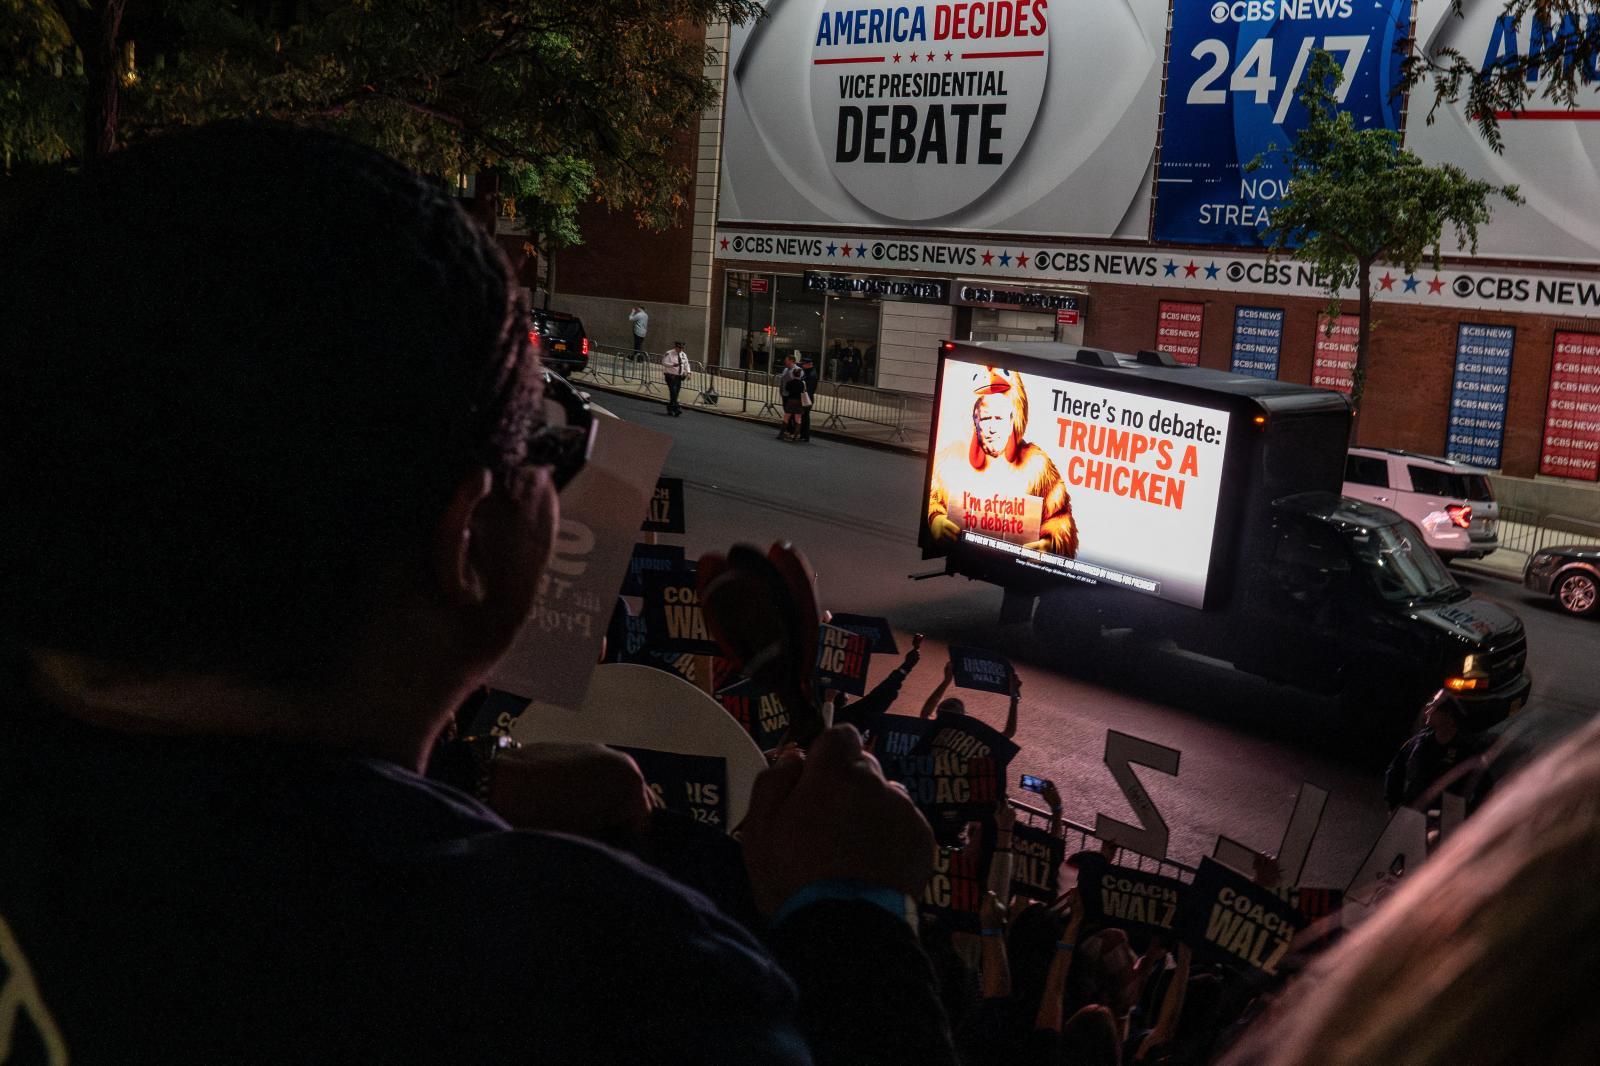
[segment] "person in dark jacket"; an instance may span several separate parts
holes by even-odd
[[[811,402],[802,407],[800,418],[799,441],[809,442],[811,438],[811,413],[818,387],[819,380],[813,357],[807,354],[802,356],[800,363],[807,397]]]
[[[1391,810],[1427,799],[1431,807],[1438,797],[1428,795],[1433,786],[1462,763],[1478,755],[1483,746],[1477,736],[1463,731],[1465,716],[1457,700],[1441,689],[1424,708],[1424,728],[1406,742],[1392,759],[1385,776],[1385,798]],[[1487,768],[1480,767],[1465,773],[1446,788],[1465,797],[1469,813],[1479,805],[1492,786],[1492,779]]]
[[[928,873],[934,839],[906,797],[887,786],[853,729],[833,729],[757,778],[740,844],[765,944],[695,891],[604,845],[558,833],[516,831],[481,799],[539,792],[499,786],[538,767],[496,758],[466,792],[420,774],[456,707],[483,684],[530,614],[561,515],[557,492],[583,469],[595,429],[583,398],[541,373],[503,256],[443,189],[376,152],[322,132],[234,122],[156,137],[60,176],[0,234],[0,446],[0,703],[0,954],[9,1010],[0,1013],[0,1044],[25,1062],[954,1063],[949,1034],[907,914]]]

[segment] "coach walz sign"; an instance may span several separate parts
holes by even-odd
[[[839,296],[937,304],[948,304],[950,295],[949,282],[941,279],[922,279],[875,275],[844,274],[812,271],[805,271],[804,284],[807,291]]]

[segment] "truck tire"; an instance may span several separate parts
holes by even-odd
[[[1096,611],[1084,609],[1082,602],[1074,602],[1073,596],[1041,596],[1033,616],[1033,629],[1035,636],[1053,652],[1060,652],[1085,665],[1097,664],[1105,649],[1104,632]]]
[[[1348,679],[1338,698],[1350,753],[1364,761],[1386,761],[1417,730],[1424,699],[1414,697],[1411,687],[1389,678],[1356,676]]]

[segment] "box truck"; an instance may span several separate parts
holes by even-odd
[[[1165,352],[1122,354],[1055,343],[945,342],[940,353],[920,539],[925,558],[944,558],[947,571],[1004,586],[1003,621],[1030,619],[1037,633],[1067,654],[1094,655],[1108,627],[1140,630],[1264,678],[1339,699],[1366,734],[1389,738],[1408,727],[1427,697],[1442,687],[1456,693],[1480,728],[1519,710],[1529,694],[1524,627],[1513,611],[1459,586],[1413,525],[1392,510],[1340,496],[1351,417],[1347,397],[1331,390],[1177,364]]]

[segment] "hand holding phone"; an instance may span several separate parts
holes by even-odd
[[[1048,788],[1052,786],[1052,782],[1048,779],[1026,774],[1022,774],[1019,786],[1024,790],[1041,794]]]

